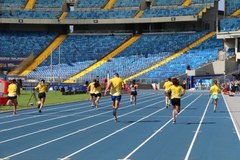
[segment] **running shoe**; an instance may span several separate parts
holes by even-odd
[[[114,116],[115,123],[116,121],[117,123],[118,118],[117,120],[117,116]]]

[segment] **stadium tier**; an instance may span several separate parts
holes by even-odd
[[[224,19],[220,21],[220,31],[223,32],[236,31],[240,29],[240,18],[231,18],[227,19]]]
[[[90,80],[97,75],[100,78],[104,78],[107,73],[111,73],[118,72],[122,77],[126,77],[149,67],[153,65],[181,49],[187,47],[187,46],[206,34],[206,32],[190,32],[188,33],[177,33],[155,34],[145,34],[141,36],[141,38],[127,48],[116,56],[105,63],[98,68],[85,75],[80,79],[83,81]],[[66,78],[70,75],[75,74],[93,64],[103,56],[110,52],[112,50],[107,49],[108,47],[112,48],[116,48],[118,46],[110,46],[110,44],[119,44],[126,40],[127,36],[108,36],[104,35],[100,36],[92,35],[85,36],[81,35],[82,36],[69,36],[57,50],[53,53],[52,57],[47,58],[42,65],[30,73],[28,77],[33,77],[41,75],[46,77],[46,75],[51,76],[57,77],[61,74],[61,78]],[[46,70],[46,68],[50,68],[51,63],[53,65],[52,70]],[[202,52],[199,48],[198,52]],[[83,63],[85,59],[87,63]],[[212,45],[216,46],[215,44],[211,43]],[[101,48],[105,46],[107,48]]]
[[[183,74],[187,71],[186,70],[187,66],[190,65],[192,69],[196,69],[201,66],[205,64],[216,60],[217,59],[218,51],[223,49],[223,40],[217,40],[215,35],[213,37],[209,39],[197,46],[167,63],[155,69],[140,76],[139,78],[159,78],[162,80],[168,79],[166,78],[176,76],[178,75]]]
[[[114,3],[114,7],[139,7],[141,0],[117,0],[115,4]]]
[[[94,0],[82,0],[78,2],[77,5],[78,8],[101,8],[105,6],[107,4],[108,0],[96,0],[98,1]]]
[[[56,33],[38,32],[0,32],[0,39],[1,43],[0,48],[0,55],[3,57],[26,57],[33,53],[35,57],[38,55],[48,46],[50,42],[54,40],[57,35]]]
[[[210,32],[215,34],[216,26],[216,0],[153,0],[150,6],[143,0],[78,0],[73,8],[64,0],[40,0],[32,1],[30,8],[26,7],[28,0],[0,0],[0,18],[3,18],[5,24],[0,33],[0,55],[3,57],[13,57],[26,58],[32,53],[37,57],[45,61],[37,61],[33,67],[22,69],[29,72],[26,74],[28,78],[42,78],[46,79],[57,78],[62,81],[68,79],[84,70],[91,70],[78,77],[81,82],[90,81],[97,76],[101,79],[106,77],[108,73],[118,72],[123,78],[127,78],[152,66],[174,55],[180,51],[184,50],[184,53],[170,61],[163,64],[159,67],[145,73],[138,78],[160,78],[162,81],[169,77],[184,74],[188,64],[192,69],[196,69],[210,62],[217,60],[218,51],[223,50],[223,40],[217,40],[215,36],[209,39],[199,42],[199,39],[203,37]],[[240,18],[227,18],[220,21],[220,31],[225,32],[238,31],[240,28]],[[226,14],[230,15],[240,9],[240,4],[239,0],[228,0],[226,3]],[[138,34],[140,38],[130,43],[126,47],[109,58],[109,54],[130,39]],[[226,51],[226,55],[230,57],[234,55],[234,50],[231,45]],[[32,24],[39,25],[33,29],[47,32],[35,32],[31,31]],[[66,36],[56,43],[51,43],[60,35]],[[201,44],[193,48],[188,46],[197,41]],[[51,44],[55,46],[51,54],[48,48]],[[39,56],[44,50],[49,54]],[[25,31],[20,22],[28,27]],[[54,30],[56,26],[57,33],[50,32]],[[102,63],[98,65],[99,60],[107,63]],[[112,2],[108,9],[108,2]],[[194,16],[203,13],[203,16]],[[98,21],[94,22],[94,20],[103,19]],[[98,66],[95,68],[91,66]],[[18,74],[22,76],[20,72]]]
[[[95,10],[93,11],[77,11],[69,12],[69,13],[66,18],[67,19],[103,19],[120,18],[132,18],[137,14],[138,10]]]
[[[14,18],[31,19],[58,19],[61,15],[62,12],[60,11],[41,11],[25,10],[2,10],[0,11],[1,15],[0,13],[0,18]]]
[[[7,7],[14,8],[24,8],[25,4],[26,6],[27,0],[0,0],[0,5],[1,7],[5,7],[9,8]]]
[[[197,6],[195,7],[186,7],[170,8],[163,8],[149,9],[145,10],[142,16],[142,18],[159,17],[177,16],[184,16],[197,15],[203,8],[204,10],[204,6]]]
[[[226,9],[226,15],[230,15],[234,13],[236,11],[240,9],[240,1],[238,0],[226,0],[226,7],[225,5]]]
[[[34,6],[36,8],[61,8],[63,3],[63,0],[36,0],[36,2]]]
[[[155,4],[158,6],[167,6],[176,5],[180,6],[184,1],[185,0],[155,0]]]
[[[192,0],[191,3],[192,4],[201,4],[214,3],[215,0]]]
[[[124,35],[73,35],[68,37],[52,54],[52,56],[48,57],[36,70],[30,73],[29,77],[33,77],[37,75],[42,75],[42,70],[47,71],[43,68],[49,67],[51,64],[54,65],[54,76],[60,72],[62,77],[69,78],[70,72],[71,75],[75,74],[89,66],[97,61],[102,58],[110,52],[116,48],[130,37],[129,33]],[[47,75],[52,75],[49,69]]]

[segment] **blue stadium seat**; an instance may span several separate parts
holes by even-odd
[[[220,22],[220,30],[221,32],[225,32],[236,31],[240,29],[240,18],[230,18],[228,19],[222,19]]]
[[[177,16],[187,16],[196,15],[205,7],[203,6],[198,6],[194,7],[186,7],[170,8],[157,8],[149,9],[145,10],[145,11],[142,16],[142,18],[158,17],[162,17]]]
[[[117,0],[115,4],[114,3],[114,7],[117,7],[115,8],[120,7],[139,7],[141,0]]]
[[[82,1],[78,1],[77,7],[80,8],[102,8],[107,4],[108,0],[96,0],[98,1],[94,0],[80,0]]]
[[[28,10],[30,11],[22,10],[2,10],[1,13],[0,18],[18,18],[35,19],[58,19],[60,16],[62,12],[60,11],[42,11]]]
[[[169,77],[180,75],[185,73],[188,64],[189,65],[190,65],[192,69],[196,69],[205,64],[216,60],[217,59],[218,51],[223,49],[223,40],[216,40],[216,35],[197,46],[167,63],[139,77],[140,78],[160,78],[161,80],[165,80]]]
[[[66,18],[67,19],[106,19],[123,18],[130,18],[134,17],[137,13],[139,11],[135,10],[94,10],[92,11],[77,11],[69,12],[69,13]]]
[[[30,55],[32,52],[36,56],[41,53],[41,51],[49,45],[49,43],[53,41],[57,35],[56,33],[38,32],[0,32],[0,39],[1,43],[0,48],[0,55],[4,57],[26,57]]]
[[[0,0],[0,6],[4,8],[24,8],[27,2],[27,0]]]
[[[236,10],[240,9],[240,1],[238,0],[226,0],[226,7],[225,5],[226,9],[226,15],[230,15],[236,11]]]

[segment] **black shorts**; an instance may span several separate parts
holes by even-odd
[[[101,97],[101,93],[96,93],[98,94],[94,94],[95,97]]]
[[[7,98],[10,100],[14,100],[17,99],[17,96],[13,96],[13,97],[8,96]]]
[[[181,104],[181,99],[179,98],[175,98],[171,99],[171,104],[174,106],[180,106]]]
[[[137,95],[137,91],[131,91],[130,95],[136,96]]]
[[[38,96],[39,99],[44,98],[46,97],[46,93],[44,91],[43,93],[39,93]]]

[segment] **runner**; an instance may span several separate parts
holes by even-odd
[[[96,106],[94,96],[95,98],[95,89],[94,85],[96,81],[96,79],[95,79],[88,85],[87,90],[88,94],[89,92],[89,99],[92,103],[92,107],[95,107]]]
[[[94,97],[96,98],[95,101],[95,107],[98,108],[100,97],[101,99],[101,94],[102,88],[101,83],[100,85],[99,81],[96,81],[94,84]]]
[[[169,79],[168,77],[168,81],[165,82],[163,86],[163,87],[165,90],[165,99],[166,107],[167,109],[170,105],[170,101],[171,93],[168,92],[169,89],[173,84],[170,77]]]
[[[169,88],[168,93],[171,93],[171,97],[172,111],[172,117],[174,125],[176,123],[176,119],[177,115],[180,111],[181,107],[180,109],[181,103],[181,95],[182,97],[185,93],[185,91],[181,85],[179,84],[179,80],[175,78],[173,78],[172,81],[173,85]]]
[[[17,83],[16,80],[17,79],[14,79],[10,81],[10,85],[8,87],[8,98],[7,105],[12,106],[14,106],[13,113],[13,115],[16,115],[17,107],[18,103],[17,98],[17,93],[18,87],[16,83]]]
[[[214,85],[210,88],[210,92],[209,95],[211,96],[211,100],[214,105],[213,113],[214,112],[216,112],[216,110],[218,102],[219,94],[221,91],[219,87],[218,88],[218,83],[216,79],[214,82]]]
[[[104,95],[106,95],[108,91],[109,88],[111,88],[110,91],[111,99],[112,99],[113,115],[115,120],[117,123],[117,110],[119,107],[119,106],[121,99],[121,89],[123,88],[124,84],[123,80],[120,77],[119,79],[119,75],[120,74],[116,73],[114,74],[114,78],[111,79],[105,90]]]
[[[130,102],[132,105],[133,100],[135,105],[136,105],[136,101],[137,91],[138,85],[137,85],[135,80],[133,80],[131,85],[130,86],[130,92],[131,90],[130,97]]]
[[[39,113],[43,112],[42,111],[42,109],[46,99],[47,86],[45,84],[45,80],[41,80],[37,86],[35,88],[38,92],[38,96],[39,100],[38,105]]]

